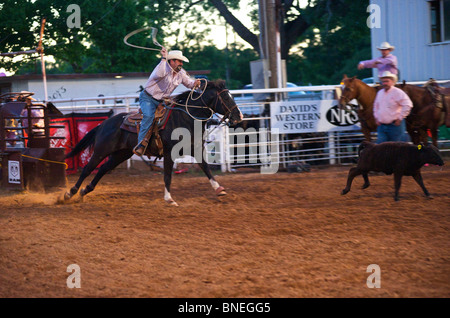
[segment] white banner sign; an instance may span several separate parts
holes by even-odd
[[[21,183],[20,168],[20,162],[18,161],[10,161],[12,160],[8,161],[8,182],[11,183],[15,184],[19,184]]]
[[[349,111],[340,110],[338,104],[338,100],[310,100],[308,101],[290,101],[274,102],[270,103],[271,109],[271,129],[277,128],[281,134],[286,133],[298,133],[321,132],[352,130],[360,129],[360,125],[358,121],[358,116],[355,110]]]

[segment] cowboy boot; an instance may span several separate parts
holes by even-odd
[[[145,153],[148,146],[148,144],[153,132],[152,133],[153,128],[154,122],[153,122],[142,141],[133,149],[133,153],[139,156],[141,156]]]
[[[147,147],[148,142],[145,140],[144,140],[133,148],[133,153],[139,156],[142,156],[144,154]]]

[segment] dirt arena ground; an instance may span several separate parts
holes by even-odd
[[[268,175],[253,173],[218,174],[217,179],[227,190],[228,196],[216,197],[206,177],[193,172],[173,176],[172,195],[180,207],[170,207],[163,200],[163,179],[161,173],[134,169],[128,171],[120,169],[106,175],[95,191],[84,198],[74,197],[70,203],[57,203],[64,190],[52,193],[23,193],[0,191],[0,297],[86,297],[213,298],[258,297],[281,298],[328,297],[450,297],[450,170],[447,162],[445,167],[424,167],[422,171],[426,185],[435,198],[427,199],[411,177],[404,177],[399,202],[393,201],[393,176],[371,175],[372,186],[365,190],[360,188],[364,181],[357,177],[349,194],[341,196],[349,167],[313,168],[311,172]],[[71,263],[80,266],[81,288],[67,288],[67,280],[71,273],[66,270]],[[380,266],[380,288],[368,288],[366,281],[370,274],[366,270],[371,263]],[[71,187],[79,175],[70,175],[67,184]]]

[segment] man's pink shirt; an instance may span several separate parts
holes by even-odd
[[[408,116],[413,106],[412,102],[406,93],[400,89],[396,87],[391,87],[387,92],[384,88],[379,91],[376,96],[373,109],[375,118],[379,123],[386,124],[390,124],[397,119],[402,120]]]
[[[188,88],[193,88],[195,84],[195,80],[188,75],[184,69],[183,69],[176,73],[174,73],[167,61],[162,60],[156,67],[150,76],[145,86],[146,91],[156,99],[160,100],[164,98],[169,98],[172,93],[177,87],[180,84],[182,84]]]

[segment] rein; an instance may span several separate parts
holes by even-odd
[[[362,107],[359,101],[360,94],[360,90],[358,88],[357,93],[357,95],[352,99],[356,99],[358,103],[358,105],[350,104],[349,102],[352,100],[348,97],[343,95],[341,95],[341,98],[345,104],[345,106],[350,106],[350,109],[347,107],[344,108],[344,111],[348,113],[349,112],[352,110],[357,110]],[[346,88],[345,84],[344,87]]]
[[[210,119],[211,119],[215,112],[211,108],[207,107],[202,97],[207,87],[207,80],[205,79],[199,79],[205,81],[204,89],[201,93],[197,98],[193,98],[194,88],[191,90],[186,100],[185,106],[186,110],[186,112],[189,116],[195,120],[206,121]],[[207,108],[211,113],[212,114],[208,117],[210,118],[201,119],[194,117],[189,111],[189,107],[198,108]],[[200,106],[188,105],[189,98],[193,101],[200,99],[204,105],[205,106]]]
[[[355,110],[359,108],[359,102],[358,100],[358,105],[354,105],[349,103],[350,101],[350,99],[349,98],[345,96],[341,96],[342,100],[343,98],[343,102],[344,102],[346,107],[342,109],[344,110],[344,111],[348,113],[349,112],[352,110]],[[346,106],[350,106],[350,110],[348,107]]]
[[[223,116],[220,122],[219,121],[219,125],[225,121],[231,114],[231,113],[237,106],[236,104],[230,109],[223,100],[221,96],[222,93],[225,92],[229,93],[229,90],[227,89],[223,89],[223,90],[217,93],[216,96],[217,96],[216,99],[214,107],[214,109],[217,109],[217,104],[220,98],[220,101],[222,105],[227,111]],[[206,104],[203,100],[202,98],[202,102],[205,104]]]
[[[221,124],[230,116],[233,109],[237,107],[237,105],[235,105],[230,109],[223,100],[221,96],[222,92],[229,92],[229,89],[224,89],[220,92],[216,92],[216,99],[213,108],[207,106],[207,103],[203,100],[203,95],[206,90],[207,86],[205,82],[205,88],[198,97],[194,98],[192,96],[195,89],[192,89],[187,98],[186,103],[182,104],[177,102],[173,100],[171,101],[173,105],[183,106],[186,110],[179,108],[171,108],[165,105],[164,107],[168,109],[174,109],[182,111],[189,115],[192,119],[200,121],[206,121],[210,120],[216,112],[218,102],[220,99],[221,104],[227,111],[223,116],[219,124]],[[189,108],[195,108],[208,109],[212,114],[207,118],[200,118],[195,116],[190,113]],[[202,106],[192,105],[188,104],[190,98],[193,101],[200,99],[203,104]]]

